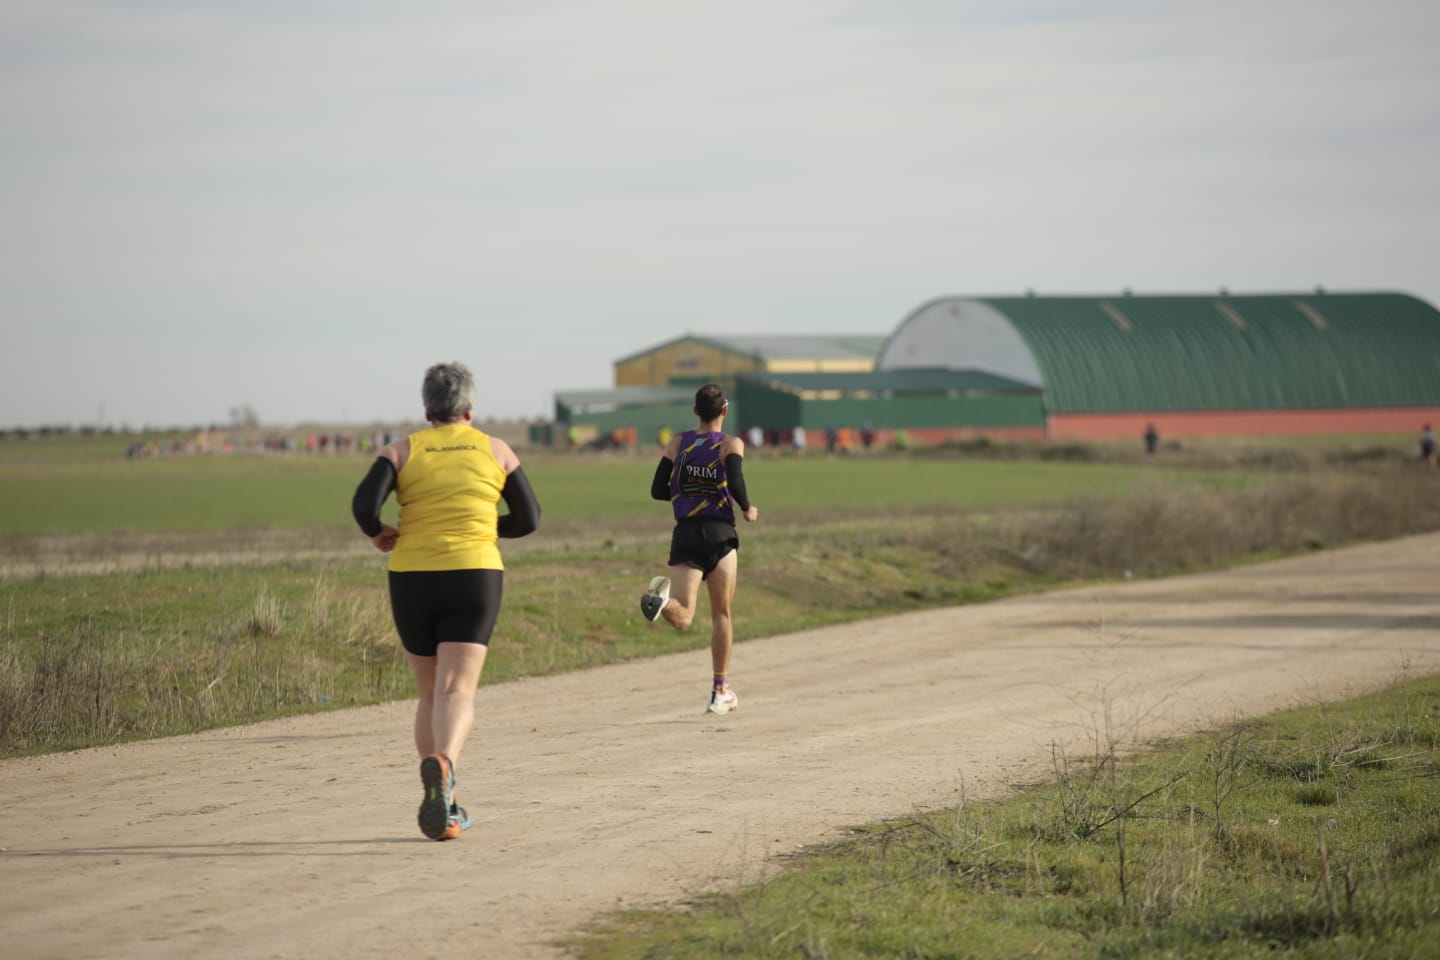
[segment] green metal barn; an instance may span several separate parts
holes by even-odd
[[[1440,417],[1440,312],[1420,299],[1399,293],[1316,293],[1272,295],[942,298],[925,304],[903,320],[881,350],[876,367],[883,372],[938,365],[989,370],[1041,389],[1049,436],[1082,438],[1137,436],[1152,422],[1166,435],[1407,431]]]

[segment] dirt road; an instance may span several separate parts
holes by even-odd
[[[554,958],[566,955],[554,942],[607,908],[664,902],[762,875],[776,854],[836,835],[845,825],[998,792],[1043,772],[1052,740],[1083,747],[1106,707],[1121,740],[1187,731],[1203,724],[1373,689],[1399,675],[1440,671],[1440,535],[1427,535],[1202,576],[1065,591],[972,607],[926,612],[747,643],[737,649],[733,669],[741,710],[723,719],[702,715],[709,665],[706,651],[553,678],[481,687],[478,730],[460,765],[460,796],[477,820],[460,841],[438,844],[421,838],[413,822],[420,791],[409,739],[412,704],[402,703],[166,740],[0,763],[0,950],[7,958],[316,957]]]

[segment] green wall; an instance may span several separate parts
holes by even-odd
[[[830,400],[802,400],[798,395],[743,379],[737,387],[744,404],[745,415],[737,420],[740,430],[756,425],[763,429],[804,427],[810,429],[868,426],[879,429],[970,427],[975,428],[1044,427],[1046,417],[1039,392],[1028,394],[954,397],[938,393],[902,394],[885,398],[841,398]]]

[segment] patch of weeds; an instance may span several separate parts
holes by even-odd
[[[1304,806],[1333,806],[1339,801],[1339,795],[1336,790],[1329,786],[1316,784],[1300,788],[1294,795],[1294,801],[1298,804]]]

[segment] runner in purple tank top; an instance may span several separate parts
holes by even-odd
[[[731,609],[738,573],[738,535],[734,524],[737,511],[748,523],[758,519],[758,508],[749,502],[743,474],[744,441],[722,432],[729,403],[719,385],[709,383],[697,391],[694,409],[700,425],[670,440],[653,476],[651,497],[671,502],[676,522],[669,554],[670,577],[654,577],[640,602],[642,614],[652,623],[661,618],[677,630],[689,629],[697,609],[700,582],[707,583],[712,619],[711,645],[713,676],[708,712],[725,715],[738,705],[738,699],[726,680],[733,639]]]

